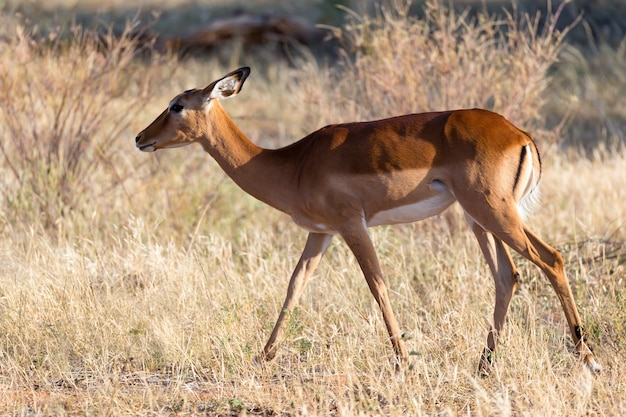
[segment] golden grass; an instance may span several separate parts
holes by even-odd
[[[53,49],[34,42],[26,29],[23,37],[0,40],[0,415],[621,415],[626,413],[625,152],[614,141],[591,152],[565,151],[542,136],[538,138],[544,150],[543,206],[533,217],[530,225],[565,254],[569,278],[603,373],[592,377],[571,353],[573,349],[556,295],[537,269],[516,257],[524,282],[511,307],[493,374],[479,379],[474,373],[486,337],[494,300],[492,280],[471,234],[457,208],[437,218],[406,226],[377,228],[372,231],[401,327],[407,332],[412,367],[395,375],[392,354],[381,316],[355,261],[339,238],[334,241],[289,323],[288,337],[275,360],[259,368],[252,359],[261,350],[282,305],[288,278],[302,248],[306,234],[286,217],[241,193],[198,146],[150,155],[134,150],[133,136],[164,108],[171,96],[186,88],[202,86],[228,70],[208,58],[177,62],[168,57],[140,60],[129,57],[126,39],[105,52],[94,47],[89,32],[77,32],[75,43],[52,43]],[[409,45],[395,53],[405,67],[390,67],[384,41],[398,35],[398,49],[408,17],[401,12],[362,23],[384,35],[336,68],[304,61],[295,69],[279,63],[260,74],[253,63],[234,55],[232,65],[253,64],[252,75],[240,97],[224,103],[231,115],[255,141],[272,147],[285,144],[324,123],[428,108],[487,104],[511,109],[513,121],[545,129],[545,114],[538,105],[552,86],[545,72],[559,50],[559,43],[547,44],[546,65],[519,56],[506,60],[507,44],[490,43],[492,59],[465,80],[452,64],[453,86],[437,71],[420,73]],[[448,21],[467,39],[457,43],[455,58],[471,62],[468,50],[481,30],[457,25],[461,16],[434,13],[429,22],[431,36],[442,39]],[[487,88],[489,77],[519,76],[488,102],[476,102]],[[403,76],[421,76],[433,102],[414,92],[409,98]],[[430,62],[433,69],[448,52],[438,43]],[[412,44],[434,42],[415,26]],[[63,153],[81,138],[80,153]],[[388,68],[402,70],[377,84]],[[366,26],[357,26],[350,34],[358,40]],[[518,65],[525,69],[514,74],[507,65]],[[55,114],[68,121],[60,130]]]

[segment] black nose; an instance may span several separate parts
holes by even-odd
[[[141,138],[141,137],[139,134],[135,139],[135,143],[138,144]]]

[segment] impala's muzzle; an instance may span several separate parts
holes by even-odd
[[[142,137],[140,133],[136,138],[135,140],[136,144],[136,146],[140,151],[147,152],[154,152],[155,150],[154,146],[156,143],[156,141],[152,143],[146,144],[141,144],[141,139]]]

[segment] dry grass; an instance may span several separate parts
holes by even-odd
[[[203,85],[229,70],[204,57],[179,63],[167,57],[132,59],[127,38],[114,42],[106,52],[95,47],[88,31],[76,31],[72,43],[35,41],[26,28],[21,37],[0,40],[0,133],[2,137],[0,207],[0,415],[56,415],[500,415],[622,415],[626,413],[626,338],[625,243],[626,153],[619,145],[620,129],[614,131],[615,138],[584,152],[538,137],[545,151],[544,206],[531,220],[532,227],[563,251],[572,287],[604,373],[594,378],[577,361],[555,293],[537,269],[518,259],[524,282],[513,303],[493,375],[481,380],[474,373],[493,309],[493,284],[477,246],[457,209],[419,224],[372,229],[397,315],[410,340],[411,368],[394,375],[391,348],[377,306],[346,246],[337,238],[289,322],[288,337],[276,360],[259,369],[252,364],[274,323],[305,236],[289,219],[243,194],[198,147],[146,155],[135,151],[133,138],[180,90]],[[559,72],[552,83],[547,73],[562,46],[559,35],[548,28],[532,40],[533,26],[521,27],[516,18],[501,23],[489,18],[472,22],[433,3],[424,22],[413,22],[400,5],[372,18],[362,15],[342,30],[354,54],[333,68],[307,61],[294,68],[278,63],[260,74],[243,56],[232,56],[232,66],[249,63],[254,71],[241,96],[224,105],[254,141],[270,146],[282,145],[325,123],[446,107],[487,106],[506,113],[519,125],[545,131],[547,118],[559,121],[563,114],[550,96],[562,85],[583,77],[590,101],[617,103],[623,83],[605,91],[594,77],[593,62],[579,53],[577,72]],[[610,50],[605,59],[625,68],[622,51]],[[624,81],[616,69],[612,83]],[[503,37],[503,28],[518,38]]]
[[[446,7],[440,2],[427,2],[420,20],[410,15],[410,2],[396,0],[379,6],[373,16],[352,12],[348,24],[338,35],[351,55],[345,59],[338,79],[331,79],[329,89],[316,89],[317,95],[327,98],[321,108],[335,106],[343,111],[337,117],[356,120],[435,109],[482,107],[496,110],[512,120],[527,124],[535,124],[543,121],[542,110],[548,81],[547,70],[556,60],[566,32],[557,32],[556,25],[560,11],[550,16],[543,28],[539,28],[540,20],[524,15],[510,14],[502,19],[493,16],[481,15],[475,18]]]

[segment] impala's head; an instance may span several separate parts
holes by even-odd
[[[206,120],[210,115],[214,100],[228,98],[238,94],[250,71],[249,67],[242,67],[213,82],[203,89],[194,89],[186,91],[171,100],[166,110],[160,115],[146,128],[136,136],[136,147],[145,152],[152,152],[158,149],[173,148],[188,145],[198,140]]]

